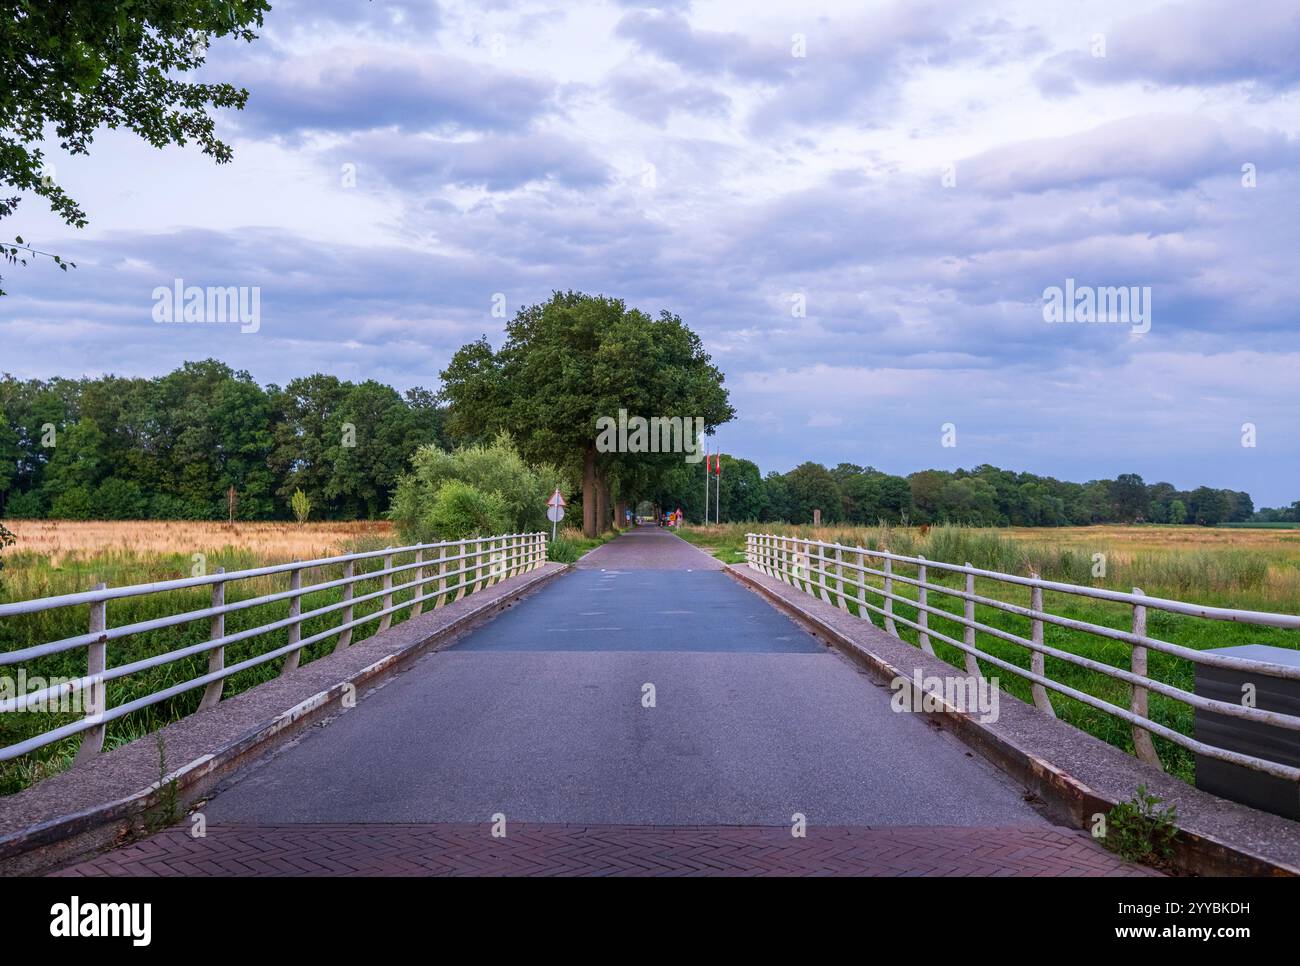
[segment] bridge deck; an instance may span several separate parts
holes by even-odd
[[[204,808],[210,835],[195,841],[179,830],[76,868],[74,872],[110,871],[105,861],[145,872],[221,870],[225,861],[267,873],[286,868],[269,859],[257,865],[258,843],[306,871],[548,871],[576,871],[613,873],[647,855],[661,855],[661,871],[1062,874],[1132,871],[1079,833],[1052,827],[1005,777],[917,715],[892,713],[886,691],[721,571],[715,560],[665,531],[641,530],[620,537],[587,556],[579,567],[445,651],[430,654],[333,722],[238,776]],[[795,812],[806,816],[809,837],[797,840],[788,833]],[[506,816],[507,839],[492,839],[487,825],[497,813]],[[655,686],[655,707],[642,707],[646,684]]]

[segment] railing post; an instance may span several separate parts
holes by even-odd
[[[866,605],[867,598],[866,593],[867,576],[865,572],[865,564],[866,560],[864,548],[858,546],[856,557],[859,584],[857,597],[859,604],[858,609],[860,617],[871,622],[870,613]]]
[[[964,602],[964,618],[966,622],[964,629],[963,639],[965,644],[970,647],[976,647],[976,632],[973,625],[975,617],[975,605],[973,600],[969,599],[974,593],[975,582],[973,574],[967,573],[965,577],[965,591],[968,597]],[[973,676],[977,677],[981,674],[977,658],[972,653],[964,653],[966,671]],[[972,564],[968,561],[965,567],[970,568]]]
[[[424,566],[415,569],[415,585],[413,595],[413,605],[409,617],[414,618],[421,614],[423,606],[423,583],[425,571]],[[423,563],[425,551],[421,548],[416,551],[415,562]]]
[[[1031,691],[1034,703],[1037,708],[1052,717],[1056,716],[1049,694],[1043,685],[1032,682]],[[1031,652],[1031,670],[1034,674],[1045,677],[1045,657],[1041,650],[1034,648]],[[1031,639],[1035,644],[1042,645],[1044,641],[1043,621],[1034,617],[1031,627]],[[1031,589],[1031,609],[1041,614],[1043,607],[1043,597],[1041,587],[1036,586]],[[1031,572],[1031,577],[1035,580],[1039,579],[1039,575]]]
[[[932,655],[935,653],[928,634],[928,590],[923,586],[918,586],[918,618],[917,622],[920,626],[918,633],[918,642],[921,649],[925,652]],[[918,553],[917,558],[921,562],[918,566],[918,582],[924,585],[927,581],[927,569],[924,557]]]
[[[82,692],[86,720],[98,720],[107,711],[106,682],[98,679]],[[74,760],[74,766],[82,764],[96,756],[101,750],[104,742],[106,726],[101,724],[82,733],[81,741]],[[87,676],[93,678],[106,670],[106,640],[102,637],[87,647]],[[106,610],[106,601],[97,601],[90,604],[88,632],[101,634],[107,629]],[[101,582],[95,586],[94,590],[105,590],[108,584]]]
[[[439,578],[438,587],[438,595],[435,600],[435,608],[444,604],[447,590],[446,573],[446,564],[445,559],[447,555],[447,546],[445,543],[440,546],[439,553],[438,574]]]
[[[843,557],[841,548],[837,543],[835,551],[836,571],[836,602],[841,610],[848,611],[847,602],[844,593],[843,566]]]
[[[885,575],[883,588],[884,592],[884,625],[887,632],[896,637],[900,637],[893,617],[894,603],[892,595],[893,586],[892,571],[892,556],[885,556],[884,561],[884,567]]]
[[[819,540],[817,547],[818,551],[818,580],[821,598],[824,602],[833,603],[830,596],[827,571],[829,567],[828,559],[824,547]]]
[[[1133,723],[1130,728],[1136,756],[1142,761],[1159,768],[1163,767],[1149,731]],[[1144,646],[1134,644],[1131,650],[1131,672],[1146,679],[1148,675],[1148,649]],[[1131,694],[1130,711],[1144,718],[1149,718],[1148,703],[1148,689],[1133,684]],[[1136,603],[1133,608],[1132,633],[1138,637],[1146,637],[1147,607]],[[1133,595],[1142,595],[1145,591],[1135,586],[1132,590]]]
[[[221,678],[207,684],[199,706],[200,711],[215,707],[221,700],[225,678]],[[212,674],[224,669],[224,645],[219,645],[208,652],[208,673]],[[225,614],[221,613],[212,616],[210,623],[210,640],[218,640],[225,636]],[[215,608],[225,606],[225,581],[219,581],[211,586],[211,607]],[[218,567],[216,573],[224,573],[224,567]]]
[[[340,634],[335,646],[335,652],[350,646],[353,628],[345,626],[353,622],[353,606],[349,603],[342,611],[341,624],[346,627]],[[343,586],[342,601],[351,601],[354,595],[355,561],[350,559],[344,562],[343,573],[343,579],[349,581]]]
[[[382,607],[388,611],[393,605],[393,597],[392,590],[393,584],[391,571],[394,559],[393,553],[386,553],[383,558],[384,573],[383,578],[382,589],[386,591],[382,599]],[[390,610],[381,617],[378,631],[383,632],[391,627],[392,615]],[[385,549],[391,550],[391,547]]]
[[[299,666],[301,655],[301,648],[288,652],[281,674],[289,673]],[[301,612],[301,594],[295,592],[289,602],[289,617],[293,618],[299,616]],[[301,637],[301,623],[296,621],[288,627],[288,644],[298,643]],[[291,573],[289,591],[294,592],[301,590],[302,573],[300,569],[295,569]]]
[[[459,554],[463,558],[460,562],[457,586],[453,602],[460,600],[466,595],[468,585],[470,566],[470,556],[469,548],[471,541],[467,540],[458,542]],[[478,559],[477,553],[472,557],[477,565]]]

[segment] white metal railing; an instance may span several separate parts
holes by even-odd
[[[82,677],[0,701],[0,713],[24,711],[81,691],[84,717],[0,749],[0,761],[12,759],[44,746],[84,732],[76,761],[81,762],[101,751],[107,724],[130,713],[203,686],[200,711],[219,703],[227,677],[283,657],[282,674],[296,668],[305,647],[338,635],[335,650],[349,646],[354,628],[379,619],[381,632],[389,627],[394,613],[410,607],[410,618],[421,614],[425,602],[432,600],[431,609],[501,581],[546,563],[546,534],[534,532],[383,549],[239,571],[112,588],[102,584],[92,591],[0,604],[0,620],[71,606],[90,605],[89,625],[85,634],[0,653],[0,668],[78,649],[87,651],[87,673]],[[110,601],[202,587],[211,588],[211,606],[112,628],[106,610]],[[207,673],[110,708],[106,699],[108,682],[203,653],[208,655]],[[198,620],[210,620],[209,639],[109,668],[108,650],[112,642]],[[234,633],[225,633],[226,614],[282,601],[289,602],[289,616]],[[290,589],[226,603],[226,587],[234,582],[288,573]],[[225,663],[225,646],[283,630],[286,642],[228,667]],[[303,596],[341,587],[341,600],[306,612],[302,611]],[[301,634],[303,621],[341,611],[339,624],[305,638]],[[342,564],[343,577],[304,586],[302,579],[305,571]],[[355,563],[382,557],[382,569],[357,573]],[[356,605],[380,599],[379,610],[354,618]],[[382,580],[379,589],[356,595],[357,583]],[[395,556],[413,553],[413,562],[394,565]],[[395,604],[393,595],[411,590],[411,598]],[[413,572],[413,578],[394,585],[393,576]],[[437,582],[437,588],[424,593],[425,586]]]
[[[1147,667],[1149,650],[1205,665],[1300,681],[1300,667],[1251,660],[1206,652],[1150,637],[1146,630],[1148,609],[1194,617],[1300,630],[1300,616],[1212,607],[1146,596],[1138,589],[1128,593],[1008,574],[863,548],[779,535],[747,533],[746,562],[750,568],[795,586],[845,610],[852,601],[863,619],[878,613],[887,632],[898,638],[898,623],[915,630],[919,648],[933,655],[933,639],[963,651],[966,673],[980,677],[979,659],[1028,681],[1036,708],[1054,716],[1049,690],[1129,723],[1137,757],[1155,766],[1162,764],[1150,736],[1157,735],[1192,752],[1300,783],[1300,768],[1206,744],[1149,718],[1148,697],[1152,691],[1197,709],[1300,732],[1300,717],[1207,698],[1149,677]],[[1123,604],[1132,608],[1131,632],[1048,613],[1043,606],[1044,590]],[[1128,670],[1045,644],[1042,631],[1047,623],[1130,645],[1131,658]],[[1049,656],[1125,683],[1130,687],[1130,707],[1122,707],[1047,677],[1044,660]],[[976,603],[1030,620],[1029,639],[975,620]],[[1029,671],[977,648],[977,633],[1027,648],[1030,658]],[[975,593],[976,577],[1030,589],[1029,608]],[[930,582],[926,573],[932,569],[965,576],[963,590]],[[933,614],[963,627],[962,641],[930,628],[929,616]],[[930,592],[964,601],[961,616],[929,604]],[[917,610],[917,620],[907,619],[895,612],[895,602]],[[896,582],[916,588],[916,599],[893,592]],[[898,563],[916,572],[915,577],[896,571]],[[869,576],[881,579],[881,588],[868,583]]]

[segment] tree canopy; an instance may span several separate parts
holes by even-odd
[[[656,486],[657,478],[683,465],[684,454],[600,452],[597,447],[597,421],[623,410],[635,415],[701,419],[706,433],[734,417],[720,370],[713,365],[698,336],[676,316],[664,310],[655,319],[617,299],[569,291],[554,293],[548,301],[521,308],[506,327],[506,342],[495,352],[485,337],[461,347],[442,374],[442,398],[448,405],[447,432],[463,441],[481,440],[504,430],[517,439],[525,458],[583,472],[583,530],[591,536],[612,524],[612,487],[621,482],[621,498],[639,497]]]

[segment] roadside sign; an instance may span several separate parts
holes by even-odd
[[[557,524],[565,517],[565,502],[558,488],[547,502],[547,517],[552,523],[552,540],[554,541],[556,536]]]

